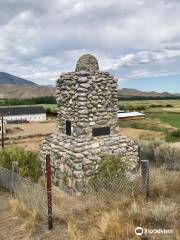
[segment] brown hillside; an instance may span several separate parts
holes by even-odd
[[[31,85],[6,85],[2,84],[4,85],[0,85],[0,98],[16,98],[20,99],[25,98],[32,98],[46,96],[55,96],[55,91],[56,93],[55,87],[49,86]]]
[[[141,91],[136,89],[126,88],[121,88],[123,89],[119,89],[119,93],[124,96],[145,96],[149,97],[147,96],[156,97],[171,96],[173,95],[167,92],[159,93],[154,91],[148,92]]]
[[[56,96],[56,91],[55,87],[51,86],[30,85],[14,85],[4,84],[0,84],[0,99],[5,98],[16,98],[20,99],[25,98],[32,98],[46,96]],[[127,88],[121,88],[123,89],[119,89],[119,94],[123,96],[149,96],[156,97],[171,96],[174,95],[167,92],[161,93],[160,93],[152,91],[153,92],[146,92],[135,89]],[[177,94],[175,95],[180,95],[178,94]]]

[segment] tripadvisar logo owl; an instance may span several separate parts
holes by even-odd
[[[135,234],[138,236],[142,236],[144,232],[143,228],[139,227],[138,226],[135,230]]]

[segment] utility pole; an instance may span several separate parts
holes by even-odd
[[[1,140],[2,145],[2,149],[4,149],[4,119],[3,115],[1,115],[1,119],[2,123],[1,122],[2,127],[1,125],[2,137],[2,142]]]

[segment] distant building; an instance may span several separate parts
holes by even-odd
[[[118,110],[117,113],[124,113],[126,111],[122,110]]]
[[[46,119],[46,113],[43,107],[41,106],[26,106],[20,107],[22,106],[18,106],[14,107],[0,107],[0,115],[3,115],[5,120],[8,122],[6,123],[15,123],[27,121],[30,122],[32,121],[33,122],[45,121]]]
[[[125,120],[128,119],[126,120],[136,119],[140,119],[145,117],[145,114],[140,112],[128,112],[118,111],[117,114],[118,118],[121,119]]]

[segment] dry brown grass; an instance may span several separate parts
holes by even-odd
[[[104,202],[96,196],[81,197],[71,196],[53,187],[53,208],[55,219],[55,228],[52,232],[48,232],[39,239],[58,240],[60,239],[65,240],[134,240],[138,239],[134,232],[135,228],[138,226],[142,226],[153,229],[154,227],[167,228],[167,229],[172,228],[175,232],[174,236],[170,236],[173,240],[178,239],[178,235],[177,224],[180,217],[178,204],[174,202],[172,196],[177,194],[180,188],[179,176],[179,172],[167,170],[163,168],[155,169],[152,173],[153,178],[150,195],[151,199],[147,202],[144,195],[140,194],[135,197],[128,195],[119,195],[120,198]],[[37,214],[30,211],[24,206],[17,201],[12,203],[12,208],[14,212],[19,214],[27,219],[24,227],[28,229],[34,229],[34,227],[37,223]],[[62,221],[66,226],[63,233],[61,229]]]
[[[168,200],[173,194],[177,194],[180,187],[180,172],[172,171],[162,168],[156,169],[152,173],[153,179],[151,187],[151,201],[147,202],[143,194],[134,197],[127,195],[120,196],[118,200],[111,199],[110,203],[98,204],[93,208],[88,209],[88,204],[92,202],[94,203],[99,200],[94,198],[89,198],[88,201],[83,201],[79,198],[79,202],[61,192],[62,196],[56,196],[56,204],[60,205],[63,203],[73,205],[76,210],[73,214],[66,215],[66,221],[68,225],[68,238],[74,240],[95,240],[93,239],[102,240],[116,240],[123,239],[127,240],[129,239],[133,240],[137,239],[134,233],[134,229],[139,225],[149,227],[153,227],[157,226],[166,228],[172,227],[177,235],[178,236],[177,226],[177,222],[179,218],[179,206],[175,203],[173,203],[172,199]],[[178,239],[178,237],[171,236],[174,239]],[[156,197],[154,200],[154,194]],[[69,201],[71,198],[71,204]]]
[[[160,168],[155,168],[151,170],[151,195],[154,195],[160,197],[167,197],[173,194],[174,193],[178,193],[180,190],[180,171],[174,171],[165,169],[167,168],[162,167]]]
[[[89,212],[79,216],[73,215],[68,223],[68,232],[70,239],[74,240],[78,239],[79,240],[92,240],[96,239],[97,240],[101,240],[106,239],[111,240],[128,239],[127,237],[133,240],[135,227],[133,222],[127,218],[126,211],[123,210],[128,206],[131,199],[127,197],[123,197],[122,200],[111,202],[110,205],[104,205],[101,209],[95,208]]]
[[[25,204],[16,199],[10,199],[9,202],[10,208],[12,212],[15,216],[19,216],[23,218],[24,219],[24,223],[21,227],[21,228],[26,230],[30,232],[31,233],[33,232],[36,225],[38,224],[39,220],[37,213],[33,210],[29,210],[25,205]]]
[[[169,202],[170,201],[165,202],[161,201],[159,202],[149,202],[143,205],[138,204],[140,203],[134,202],[132,203],[129,210],[129,216],[131,216],[134,220],[138,221],[141,217],[147,224],[147,222],[158,223],[162,223],[164,224],[169,222],[173,223],[177,220],[179,216],[179,211],[178,213],[179,208],[177,204]]]

